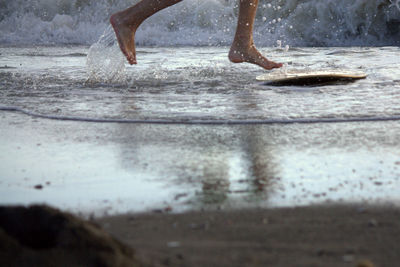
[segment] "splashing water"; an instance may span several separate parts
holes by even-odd
[[[118,83],[126,81],[125,68],[125,59],[119,48],[119,46],[111,26],[109,26],[102,35],[97,42],[90,47],[87,57],[86,65],[88,74],[88,81],[91,82]]]
[[[390,7],[395,6],[400,12],[400,0],[390,0],[391,4],[390,3]]]

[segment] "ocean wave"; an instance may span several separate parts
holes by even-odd
[[[260,0],[255,26],[254,38],[257,46],[273,46],[277,43],[293,46],[375,46],[400,45],[400,0],[280,0],[264,1]],[[95,42],[109,25],[108,19],[112,13],[130,6],[136,1],[126,0],[5,0],[0,3],[0,43],[8,45],[26,44],[30,45],[75,44],[89,45]],[[230,45],[235,29],[238,9],[237,0],[186,0],[158,13],[143,23],[137,33],[136,39],[138,45],[177,46]]]

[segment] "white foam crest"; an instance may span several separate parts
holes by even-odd
[[[324,1],[314,0],[303,1],[297,0],[281,0],[278,6],[270,5],[272,6],[264,5],[260,7],[262,13],[264,18],[268,18],[263,25],[259,25],[262,28],[258,35],[267,36],[271,33],[275,39],[282,39],[286,43],[297,46],[341,46],[368,45],[384,45],[385,43],[392,44],[398,43],[400,35],[400,27],[396,30],[393,28],[399,23],[400,13],[396,8],[390,6],[387,1],[357,0],[353,1],[343,0],[328,0]]]
[[[391,4],[390,7],[395,6],[400,12],[400,0],[390,0]]]

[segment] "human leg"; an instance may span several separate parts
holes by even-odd
[[[239,0],[239,13],[237,26],[235,36],[232,45],[230,49],[229,56],[230,61],[234,63],[239,63],[246,62],[258,65],[268,70],[275,68],[283,67],[281,63],[276,63],[265,58],[256,48],[254,44],[253,35],[253,29],[256,12],[258,4],[258,0]]]
[[[142,0],[135,5],[127,9],[117,13],[113,14],[110,19],[110,22],[114,30],[121,50],[127,59],[130,64],[136,64],[135,35],[137,29],[142,22],[149,17],[159,11],[170,6],[182,1],[183,0]]]

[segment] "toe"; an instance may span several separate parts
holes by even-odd
[[[131,65],[136,64],[137,64],[136,58],[133,56],[131,55],[127,57],[128,61]]]

